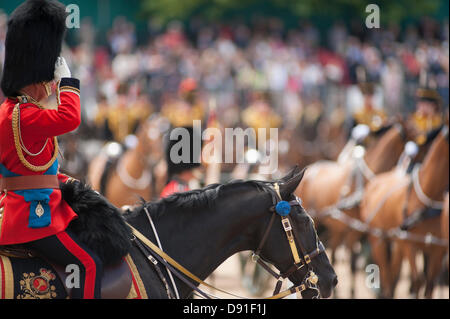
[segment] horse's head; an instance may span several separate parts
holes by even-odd
[[[275,222],[271,222],[262,230],[264,233],[260,247],[256,252],[263,260],[271,263],[286,277],[297,286],[308,289],[302,291],[303,297],[310,298],[317,294],[317,289],[313,289],[315,281],[321,295],[325,297],[330,297],[333,288],[337,285],[337,276],[330,262],[318,237],[313,220],[301,205],[301,201],[294,194],[304,174],[304,170],[300,171],[297,167],[276,183],[271,184],[268,191],[272,196],[272,206],[270,214],[274,214],[272,218]]]

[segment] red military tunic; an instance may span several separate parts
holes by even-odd
[[[189,186],[183,183],[182,183],[176,179],[170,181],[164,188],[161,193],[160,198],[165,198],[175,193],[189,191]]]
[[[43,109],[32,103],[26,103],[20,104],[20,130],[23,143],[31,153],[39,153],[46,141],[48,141],[42,152],[36,156],[31,156],[24,152],[25,159],[33,165],[41,166],[46,164],[52,159],[55,148],[53,137],[67,133],[74,130],[80,125],[81,117],[80,111],[79,80],[71,78],[63,78],[60,83],[59,104],[57,110]],[[57,189],[48,189],[44,197],[47,196],[46,208],[50,213],[49,226],[33,228],[29,226],[29,219],[32,213],[33,203],[29,197],[43,196],[41,190],[13,191],[8,191],[4,198],[5,193],[0,190],[0,202],[4,196],[0,205],[4,210],[0,220],[0,245],[18,244],[32,241],[56,234],[66,229],[68,225],[77,215],[61,197],[61,191]],[[66,181],[68,177],[58,173],[58,160],[46,172],[36,172],[29,169],[19,159],[14,140],[12,125],[12,114],[17,101],[8,97],[0,107],[0,177],[23,176],[44,174],[51,175],[58,175],[59,181]]]

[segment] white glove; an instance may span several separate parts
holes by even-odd
[[[359,124],[353,128],[351,135],[354,140],[359,143],[360,142],[366,138],[369,134],[370,133],[370,129],[367,125],[361,124]]]
[[[55,65],[54,77],[56,81],[59,81],[63,78],[71,78],[71,73],[69,68],[64,58],[62,57],[58,57],[56,62]]]
[[[419,150],[419,149],[416,143],[412,141],[408,141],[405,145],[405,148],[404,148],[406,155],[407,155],[412,158],[416,156]]]

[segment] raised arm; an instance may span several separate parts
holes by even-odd
[[[80,125],[81,119],[79,87],[79,80],[72,78],[62,78],[60,84],[60,91],[58,100],[59,104],[57,110],[46,109],[42,109],[32,104],[25,104],[21,106],[20,113],[20,123],[22,134],[29,136],[49,137],[58,136],[74,130]]]
[[[80,100],[80,85],[79,80],[71,77],[71,73],[64,59],[65,58],[59,57],[55,66],[55,80],[59,82],[59,93],[57,96],[58,106],[56,110],[46,109],[42,109],[35,105],[31,104],[26,104],[21,106],[20,115],[20,124],[22,132],[30,136],[45,137],[49,137],[58,136],[74,130],[79,126],[81,121]]]

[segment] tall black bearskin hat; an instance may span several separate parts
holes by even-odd
[[[174,127],[165,135],[165,155],[168,168],[168,176],[169,178],[184,171],[192,169],[200,166],[201,150],[201,132],[197,132],[191,127]],[[173,147],[177,147],[172,152],[175,152],[179,157],[184,158],[183,151],[189,150],[189,156],[185,155],[189,160],[185,162],[182,161],[178,163],[171,155],[171,151]],[[177,138],[175,139],[170,139],[170,135]],[[189,136],[187,139],[187,132]],[[188,145],[184,143],[190,143]]]
[[[15,96],[19,94],[19,90],[28,85],[46,81],[51,81],[54,77],[55,63],[61,51],[62,41],[66,30],[65,23],[66,15],[65,6],[58,1],[50,0],[27,0],[14,10],[8,21],[8,26],[5,44],[5,59],[1,83],[1,88],[6,96]]]

